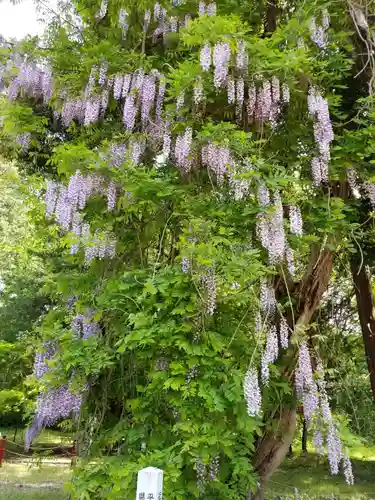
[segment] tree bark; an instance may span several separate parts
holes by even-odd
[[[355,290],[357,302],[357,308],[361,326],[363,339],[371,386],[374,400],[375,400],[375,304],[371,281],[370,269],[357,259],[359,258],[353,258],[351,262],[351,269]]]
[[[266,35],[270,35],[276,30],[277,24],[277,11],[276,0],[268,0],[265,23],[264,27],[265,33]]]
[[[303,418],[302,438],[302,452],[305,453],[307,452],[307,444],[308,430],[306,420],[307,419]]]

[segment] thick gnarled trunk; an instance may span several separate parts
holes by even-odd
[[[372,288],[370,269],[357,259],[352,259],[351,264],[351,269],[355,290],[357,302],[357,308],[360,321],[368,369],[373,397],[375,400],[375,307],[374,296]]]

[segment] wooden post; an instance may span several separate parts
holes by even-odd
[[[74,440],[72,445],[71,452],[71,467],[72,467],[76,464],[77,448],[77,442],[78,441]]]
[[[137,493],[136,500],[162,500],[163,474],[163,470],[153,467],[148,467],[143,469],[138,472]]]
[[[6,437],[7,436],[3,435],[1,440],[0,443],[0,468],[2,465],[2,463],[5,452],[6,444]]]

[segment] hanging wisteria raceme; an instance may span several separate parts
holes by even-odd
[[[228,73],[228,67],[231,54],[229,43],[225,42],[219,42],[215,44],[213,52],[214,78],[214,86],[218,89],[226,86]]]
[[[19,94],[42,99],[44,103],[48,103],[52,97],[53,81],[51,71],[49,68],[41,68],[36,65],[37,64],[24,62],[18,67],[18,74],[11,82],[7,91],[8,100],[12,101],[15,100]]]
[[[201,277],[201,282],[205,290],[206,295],[205,310],[206,314],[213,315],[216,309],[217,290],[216,285],[216,281],[214,275],[215,274],[211,271],[205,275]]]
[[[54,426],[60,420],[68,417],[73,414],[73,416],[79,413],[82,403],[82,394],[77,394],[71,391],[68,385],[65,385],[58,388],[53,388],[39,394],[37,398],[35,417],[33,423],[28,429],[25,438],[25,449],[28,450],[32,441],[40,432],[45,426]]]
[[[285,248],[285,259],[288,271],[290,275],[293,280],[295,279],[295,269],[294,254],[293,249],[289,246],[287,242],[286,241]]]
[[[108,0],[102,0],[101,4],[100,9],[97,16],[98,16],[99,19],[103,19],[105,16],[107,12],[108,2]]]
[[[142,157],[144,154],[146,147],[146,145],[145,140],[141,139],[139,140],[133,139],[130,143],[130,157],[133,164],[134,165],[138,165],[141,161]]]
[[[303,234],[303,222],[300,208],[298,206],[290,205],[289,209],[290,229],[291,233],[296,235],[298,236],[302,236]]]
[[[269,120],[271,116],[272,96],[271,90],[271,86],[270,82],[266,80],[258,90],[257,93],[255,111],[255,117],[256,121],[262,124]]]
[[[309,350],[305,341],[300,344],[298,362],[295,374],[295,383],[297,394],[302,401],[303,405],[304,415],[307,423],[310,423],[313,415],[318,408],[318,393],[317,386],[313,378],[313,372]]]
[[[177,98],[176,103],[176,111],[178,112],[183,108],[185,100],[185,95],[183,90],[181,90]]]
[[[86,86],[85,92],[85,96],[86,98],[91,95],[92,92],[95,86],[96,79],[96,75],[98,70],[98,68],[95,64],[91,69],[88,82]]]
[[[200,52],[200,63],[203,71],[207,71],[210,69],[211,65],[211,47],[209,43],[207,42],[203,47]]]
[[[255,368],[250,367],[246,373],[244,378],[243,387],[244,391],[244,395],[247,406],[247,411],[249,416],[259,416],[261,409],[261,392],[259,387],[258,374]]]
[[[44,375],[50,371],[50,368],[48,362],[53,356],[56,352],[56,346],[52,343],[45,343],[43,351],[37,351],[35,355],[34,361],[33,374],[36,378],[41,379]]]
[[[217,456],[210,457],[209,468],[209,475],[208,473],[209,480],[213,481],[214,480],[217,478],[219,472],[220,464],[220,457],[219,455],[215,455]]]
[[[374,210],[375,208],[375,183],[369,182],[365,182],[363,185],[364,190],[366,193],[371,205]]]
[[[107,76],[108,67],[108,63],[107,61],[103,61],[101,64],[99,71],[98,83],[103,86],[105,84]]]
[[[189,126],[188,128],[186,128],[184,133],[179,135],[176,140],[174,151],[174,157],[177,165],[183,173],[188,173],[191,169],[193,164],[193,160],[191,148],[192,142],[192,130]]]
[[[235,102],[235,81],[233,77],[231,76],[229,76],[227,82],[227,90],[228,100],[228,104],[234,104]]]
[[[332,421],[329,425],[327,435],[327,448],[328,460],[331,474],[336,476],[339,472],[339,467],[342,455],[342,449],[341,442],[337,434],[334,423]]]
[[[319,430],[314,430],[313,435],[313,439],[314,449],[316,453],[320,455],[324,455],[324,439],[321,431]]]
[[[260,240],[262,245],[268,252],[268,256],[270,264],[274,264],[283,261],[286,248],[286,242],[283,221],[283,209],[280,196],[277,191],[273,196],[273,212],[269,215],[262,213],[257,214],[256,229],[257,235]],[[261,204],[265,204],[266,198],[262,201],[260,198],[260,191],[258,191],[258,198]],[[262,196],[267,192],[264,190]]]
[[[237,42],[236,63],[236,68],[238,71],[247,72],[248,66],[248,56],[246,50],[246,43],[241,40]]]
[[[206,474],[207,476],[206,467],[204,463],[203,463],[201,459],[197,459],[196,462],[196,468],[197,484],[197,488],[199,492],[201,492],[205,489],[206,483]]]
[[[85,265],[88,266],[92,263],[93,260],[97,258],[101,260],[105,258],[114,259],[116,252],[116,240],[114,235],[104,232],[96,231],[93,237],[86,243],[84,259]]]
[[[112,181],[110,181],[108,185],[107,192],[107,201],[108,199],[107,206],[108,210],[111,211],[115,208],[116,204],[117,191],[116,184]]]
[[[198,10],[199,15],[202,16],[206,13],[206,6],[205,2],[201,0],[199,3]]]
[[[154,104],[155,99],[156,85],[155,79],[154,75],[149,75],[144,77],[141,93],[141,119],[144,126],[148,123],[149,119],[150,112]]]
[[[243,177],[238,177],[242,172],[235,170],[230,173],[229,182],[235,200],[238,201],[245,199],[248,195],[250,189],[251,181],[250,179]],[[246,169],[244,173],[248,172],[252,169],[252,165],[246,165]]]
[[[207,167],[215,174],[218,184],[221,185],[224,179],[224,177],[229,171],[229,169],[233,164],[229,148],[214,144],[210,142],[207,145],[203,146],[201,151],[202,165]]]
[[[269,365],[273,363],[277,360],[279,352],[277,333],[276,327],[272,324],[268,329],[266,335],[266,345],[264,350],[262,354],[261,363],[261,377],[263,384],[267,384],[269,380]]]
[[[313,181],[314,185],[318,185],[328,180],[328,166],[330,158],[330,145],[334,138],[332,126],[330,118],[327,100],[322,97],[317,88],[313,87],[310,87],[308,97],[308,110],[314,121],[314,138],[319,151],[319,156],[313,158],[311,164]]]
[[[344,456],[342,458],[342,466],[345,479],[346,483],[349,485],[353,485],[354,483],[354,478],[352,470],[352,465],[350,459],[348,455],[348,449],[346,448]]]
[[[164,134],[163,139],[163,147],[162,151],[163,161],[165,162],[169,159],[171,151],[171,135],[168,129],[169,128],[167,128]]]
[[[330,24],[329,18],[328,11],[324,9],[322,17],[322,24],[318,24],[313,16],[310,20],[310,37],[312,42],[316,44],[318,48],[323,49],[327,48],[328,40],[328,36],[327,31],[329,27],[329,22]]]
[[[194,105],[197,107],[203,102],[204,98],[204,91],[202,81],[200,77],[198,77],[194,85],[193,92],[193,97]]]
[[[61,113],[61,117],[62,123],[64,127],[68,127],[73,120],[77,120],[81,124],[84,122],[86,106],[87,106],[86,101],[80,99],[72,100],[67,99],[63,104]]]
[[[217,8],[216,3],[212,2],[208,4],[207,5],[206,12],[207,16],[215,16],[217,11]]]
[[[248,89],[247,110],[247,111],[249,122],[252,122],[254,118],[255,111],[256,105],[256,89],[254,84],[253,83],[249,83]]]
[[[120,9],[119,14],[119,24],[122,29],[122,38],[125,39],[126,39],[127,32],[129,28],[129,25],[127,21],[128,19],[128,14],[126,10],[124,9]]]
[[[18,134],[16,137],[16,143],[21,147],[22,151],[22,152],[26,152],[28,150],[30,143],[31,138],[31,134],[27,132],[23,132],[25,133]]]
[[[285,318],[281,316],[280,321],[279,331],[280,339],[280,343],[281,347],[285,349],[288,348],[289,340],[289,329],[288,324]]]
[[[123,87],[124,81],[124,76],[122,75],[115,75],[114,79],[113,90],[113,95],[116,100],[119,100],[122,96]]]
[[[109,159],[109,166],[111,166],[120,167],[124,161],[127,150],[127,146],[124,144],[113,144],[111,146],[108,161]]]
[[[281,99],[283,104],[289,104],[290,100],[290,91],[289,86],[285,83],[283,83],[281,88],[282,90],[282,94]]]
[[[86,105],[84,119],[84,125],[89,125],[98,121],[100,114],[101,100],[98,96],[94,96],[87,100]]]
[[[269,283],[265,280],[261,280],[260,285],[260,294],[259,298],[260,302],[260,307],[266,316],[271,316],[275,313],[277,303],[276,302],[275,292],[274,288],[271,283]]]
[[[97,336],[100,331],[100,327],[98,323],[94,319],[94,311],[90,311],[85,314],[77,313],[72,319],[71,328],[75,336],[82,339],[86,340],[91,337]]]
[[[60,183],[55,181],[48,180],[46,186],[45,205],[46,203],[46,216],[49,217],[54,213],[60,189]]]
[[[135,125],[135,121],[137,113],[137,107],[136,103],[135,98],[132,94],[128,94],[125,101],[123,113],[123,120],[125,128],[129,131],[132,131]]]
[[[184,274],[190,273],[189,272],[191,267],[191,263],[189,258],[187,257],[183,257],[181,261],[181,269]]]

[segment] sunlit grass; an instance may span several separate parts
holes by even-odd
[[[37,484],[53,482],[62,484],[71,478],[71,472],[70,463],[67,459],[64,463],[57,465],[50,462],[38,464],[32,461],[28,463],[22,462],[10,462],[4,461],[3,465],[0,469],[0,482],[8,481],[18,484]]]

